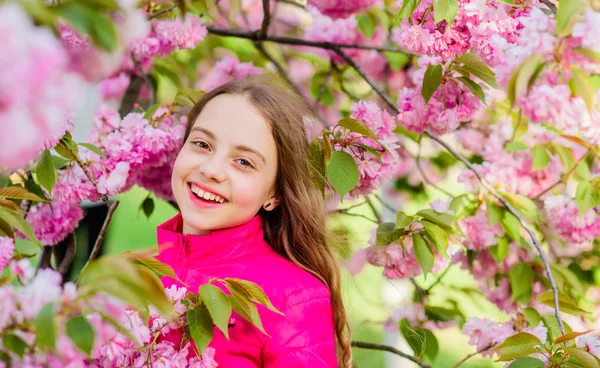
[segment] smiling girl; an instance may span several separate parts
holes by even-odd
[[[193,291],[213,277],[222,278],[231,277],[249,280],[260,286],[283,316],[259,307],[260,316],[267,335],[239,317],[230,325],[228,341],[217,328],[210,344],[216,351],[215,359],[221,367],[291,367],[350,367],[351,353],[348,337],[349,330],[341,295],[339,268],[326,240],[326,215],[320,191],[313,184],[309,173],[308,146],[303,117],[311,117],[312,111],[307,101],[274,76],[262,75],[232,81],[205,94],[190,112],[183,146],[175,162],[171,181],[174,197],[182,212],[158,227],[159,259],[173,267],[178,277]],[[165,287],[176,282],[171,279],[166,279]]]

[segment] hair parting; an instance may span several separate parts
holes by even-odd
[[[337,349],[341,368],[351,368],[350,328],[342,298],[340,268],[335,256],[327,243],[326,213],[321,193],[311,179],[309,168],[309,151],[304,119],[314,117],[314,111],[308,101],[297,93],[284,81],[280,77],[269,73],[241,79],[235,79],[208,92],[199,99],[189,113],[185,136],[187,138],[196,119],[206,104],[213,98],[221,94],[244,95],[264,117],[270,125],[277,148],[278,156],[278,168],[275,192],[280,201],[278,206],[271,211],[261,210],[264,221],[265,237],[275,251],[321,280],[330,290]]]

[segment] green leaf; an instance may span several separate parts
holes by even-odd
[[[590,168],[587,162],[585,160],[580,162],[577,166],[575,170],[575,177],[581,180],[589,180],[591,175]]]
[[[509,368],[541,368],[545,367],[545,366],[544,362],[538,359],[529,357],[524,357],[526,358],[520,358],[511,363],[508,367]]]
[[[229,339],[228,328],[228,323],[232,310],[231,304],[226,294],[216,286],[211,284],[200,285],[199,292],[202,300],[210,314],[211,317],[215,324],[223,333],[227,339]]]
[[[464,71],[475,76],[480,79],[487,84],[494,88],[500,88],[495,79],[495,76],[492,70],[481,60],[477,54],[469,52],[455,59],[455,61],[463,64],[463,65],[459,71]]]
[[[488,198],[486,198],[486,210],[488,218],[488,222],[490,226],[492,226],[501,221],[503,214],[503,210],[492,200]]]
[[[230,299],[233,310],[246,320],[251,323],[255,326],[262,332],[269,337],[263,326],[255,304],[249,301],[242,296],[236,295],[238,293],[235,289],[231,289],[232,295],[228,298]]]
[[[284,314],[276,308],[271,302],[268,297],[260,286],[252,282],[245,280],[234,278],[226,278],[224,279],[228,286],[243,292],[247,297],[251,301],[262,305],[271,311],[282,315]]]
[[[478,203],[476,197],[471,193],[467,193],[453,198],[451,202],[449,207],[454,213],[455,218],[459,219],[464,217],[473,215],[476,211],[478,207]]]
[[[549,341],[554,341],[558,338],[563,335],[558,324],[558,322],[554,314],[545,314],[541,317],[544,325],[548,331],[548,337]],[[565,332],[571,332],[572,330],[568,325],[568,324],[563,321],[565,329]]]
[[[93,328],[84,316],[77,316],[69,319],[66,324],[66,332],[69,337],[77,347],[89,356],[90,356],[94,343],[95,336]]]
[[[392,69],[393,71],[397,72],[403,68],[408,64],[410,60],[409,56],[403,53],[397,52],[384,52],[384,55],[388,63]]]
[[[404,213],[405,212],[399,211],[397,214],[396,225],[395,223],[395,228],[399,229],[403,229],[410,225],[413,221],[414,220],[413,216],[409,216]]]
[[[154,199],[149,196],[144,199],[144,200],[141,205],[140,208],[144,213],[147,218],[149,218],[153,212],[155,207]]]
[[[531,334],[523,332],[521,332],[508,338],[499,346],[498,346],[493,349],[501,354],[497,361],[508,361],[528,356],[539,351],[535,346],[543,345],[541,341],[535,336]]]
[[[88,143],[79,143],[79,145],[87,148],[102,158],[105,158],[105,153],[99,148],[95,145]]]
[[[589,210],[599,205],[600,203],[600,193],[598,189],[590,184],[590,181],[581,181],[577,187],[576,194],[575,198],[578,206],[579,212],[579,216],[583,215]]]
[[[338,123],[339,126],[349,129],[349,130],[357,133],[377,140],[378,138],[375,133],[374,134],[366,124],[359,120],[350,118],[343,118]]]
[[[492,255],[497,262],[500,263],[507,257],[508,253],[509,246],[509,242],[507,238],[506,237],[502,237],[498,239],[498,243],[494,246],[489,248],[491,249],[494,248]]]
[[[532,158],[532,171],[536,171],[544,169],[550,161],[550,157],[546,151],[545,146],[538,144],[533,147]]]
[[[313,183],[320,191],[322,195],[324,194],[325,180],[325,166],[326,168],[323,146],[323,141],[316,139],[311,142],[309,146],[309,171],[311,179]]]
[[[36,318],[35,324],[36,328],[35,332],[36,338],[36,346],[43,350],[46,349],[54,350],[56,345],[56,324],[54,310],[54,303],[48,303],[41,309]]]
[[[595,102],[596,94],[596,90],[593,86],[589,76],[579,68],[575,66],[571,66],[570,69],[572,75],[569,84],[571,90],[573,94],[581,96],[585,102],[591,115],[593,111]]]
[[[485,104],[485,97],[484,92],[481,86],[469,78],[463,76],[458,78],[469,90]]]
[[[57,177],[57,173],[52,156],[48,150],[44,150],[37,164],[36,169],[36,176],[39,183],[51,193],[53,187],[56,182]]]
[[[403,318],[399,324],[400,331],[408,344],[414,352],[415,357],[420,358],[422,357],[425,351],[425,335],[422,329],[413,329],[407,319]]]
[[[25,235],[26,237],[37,245],[41,247],[41,244],[33,232],[31,225],[16,212],[7,208],[0,207],[0,219],[8,223],[11,227],[16,229]]]
[[[535,220],[539,218],[538,210],[536,204],[528,197],[512,193],[506,192],[500,192],[501,195],[517,210],[522,214],[528,218]]]
[[[448,26],[451,26],[458,12],[458,5],[456,0],[433,0],[434,14],[434,22],[438,23],[446,19]]]
[[[422,221],[421,223],[424,227],[427,233],[433,240],[433,245],[435,246],[439,253],[446,257],[447,257],[447,249],[449,244],[448,239],[447,232],[437,225],[431,222],[427,221]]]
[[[512,1],[514,0],[495,0],[497,1],[504,4],[517,8],[522,8],[525,6],[521,4],[516,4]]]
[[[422,89],[421,93],[427,104],[430,99],[440,85],[442,77],[443,71],[441,65],[429,65],[426,70],[423,81]]]
[[[371,15],[367,14],[363,15],[357,15],[356,18],[360,30],[367,38],[371,38],[372,37],[374,33],[376,28],[376,24],[374,20]]]
[[[121,254],[121,257],[123,257],[146,267],[155,273],[159,277],[168,276],[174,279],[178,279],[172,267],[167,264],[163,263],[155,258],[150,256],[145,255],[143,252],[136,252],[126,251]]]
[[[441,213],[436,211],[432,209],[425,209],[420,211],[415,214],[423,218],[436,224],[444,229],[449,232],[453,232],[453,228],[454,218],[453,216],[447,213]]]
[[[390,222],[386,222],[379,225],[376,231],[376,246],[385,246],[393,242],[397,241],[403,232],[404,228],[400,228],[394,223]]]
[[[28,191],[27,189],[20,186],[12,186],[10,187],[0,188],[0,196],[6,199],[27,200],[35,202],[49,202],[48,200],[44,199],[33,193]]]
[[[25,351],[28,345],[19,337],[13,334],[2,334],[2,342],[5,348],[21,357],[23,357]]]
[[[600,52],[591,49],[579,47],[576,47],[572,50],[579,53],[597,62],[600,62]]]
[[[403,0],[401,9],[400,10],[396,18],[404,19],[410,17],[414,12],[417,7],[420,3],[422,1],[418,0]]]
[[[532,286],[534,275],[532,267],[525,263],[519,263],[511,268],[509,275],[511,290],[511,300],[526,304],[531,300],[532,294]]]
[[[512,239],[518,242],[521,238],[520,233],[521,225],[518,219],[514,215],[507,211],[505,211],[501,220],[501,224],[510,237]]]
[[[575,160],[571,149],[557,144],[551,144],[551,149],[559,156],[562,165],[565,171],[570,170],[575,164]]]
[[[84,2],[67,2],[55,7],[59,14],[64,18],[78,31],[84,34],[89,35],[93,42],[105,50],[111,52],[115,50],[118,44],[117,34],[115,24],[112,19],[102,12],[98,11]]]
[[[527,321],[531,327],[537,327],[542,319],[541,320],[541,316],[539,313],[535,308],[531,307],[528,307],[523,310],[523,314],[525,315]]]
[[[572,17],[583,9],[585,5],[581,0],[562,0],[557,3],[558,7],[556,14],[556,33],[560,38],[567,35],[571,32],[567,27],[570,22]]]
[[[559,291],[558,300],[559,298],[559,310],[572,315],[579,316],[591,313],[581,308],[573,301],[568,297]],[[537,298],[537,302],[542,303],[549,306],[554,307],[554,298],[553,294],[551,290],[541,293]]]
[[[199,352],[202,353],[212,339],[214,334],[213,322],[205,305],[204,304],[194,309],[189,309],[186,314],[190,334]]]
[[[564,349],[565,353],[566,353],[578,360],[585,368],[600,368],[600,364],[598,360],[595,356],[584,350],[579,348],[569,347]]]
[[[511,106],[513,106],[518,98],[519,98],[523,90],[529,85],[537,71],[539,73],[538,67],[543,61],[543,56],[537,54],[528,58],[518,67],[514,70],[508,82],[507,91]]]
[[[426,241],[421,234],[413,234],[412,237],[415,254],[419,265],[423,271],[425,278],[433,266],[434,262],[434,256],[432,251]]]
[[[528,148],[523,142],[515,141],[511,141],[504,146],[504,149],[508,152],[515,152],[527,150]]]
[[[345,195],[358,184],[359,176],[359,171],[356,163],[352,157],[347,153],[343,151],[334,151],[331,160],[326,169],[326,175],[329,182],[339,195],[342,202]]]

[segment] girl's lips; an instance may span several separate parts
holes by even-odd
[[[202,199],[198,197],[191,191],[191,186],[187,185],[188,194],[192,203],[193,203],[197,206],[203,208],[217,208],[222,206],[226,204],[228,202],[220,203],[214,201]]]

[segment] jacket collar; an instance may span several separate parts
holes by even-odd
[[[181,267],[182,258],[185,259],[184,267],[197,267],[203,264],[210,264],[224,260],[229,260],[254,253],[266,248],[270,248],[264,239],[263,224],[261,216],[257,215],[246,223],[230,228],[215,230],[205,235],[182,234],[183,220],[181,213],[157,227],[157,237],[159,249],[158,259],[173,266]]]

